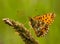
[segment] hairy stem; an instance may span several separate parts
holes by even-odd
[[[8,18],[4,18],[3,21],[7,24],[15,29],[19,34],[19,35],[25,43],[26,44],[38,44],[38,42],[34,39],[29,31],[29,30],[26,29],[23,24],[19,23]]]

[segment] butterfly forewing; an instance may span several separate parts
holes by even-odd
[[[35,16],[34,18],[37,20],[43,21],[45,23],[49,25],[54,21],[55,13],[47,13],[47,14],[40,16]]]

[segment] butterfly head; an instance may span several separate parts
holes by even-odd
[[[29,21],[31,22],[29,22],[32,27],[36,27],[35,26],[37,22],[34,18],[29,17]]]

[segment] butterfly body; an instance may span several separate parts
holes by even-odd
[[[29,21],[30,19],[30,24],[34,30],[36,34],[38,37],[46,35],[48,31],[49,27],[49,26],[52,22],[54,20],[55,14],[51,13],[47,13],[49,14],[46,14],[42,16],[36,16],[32,18],[30,17]]]

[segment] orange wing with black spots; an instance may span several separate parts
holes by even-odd
[[[42,16],[35,16],[34,19],[37,20],[43,21],[45,23],[49,25],[54,21],[55,13],[48,13]]]

